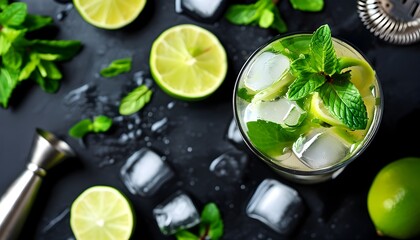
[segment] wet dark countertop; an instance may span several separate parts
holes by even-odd
[[[376,38],[364,27],[356,12],[356,1],[338,1],[326,0],[325,9],[319,13],[305,13],[292,10],[287,0],[279,2],[280,10],[289,26],[289,33],[297,31],[314,31],[320,24],[329,23],[334,36],[345,39],[360,49],[374,66],[383,89],[384,111],[382,123],[373,142],[359,158],[348,166],[336,180],[314,185],[303,185],[291,183],[277,175],[241,145],[234,144],[225,137],[233,116],[231,99],[236,76],[248,56],[259,46],[276,35],[275,31],[249,26],[235,26],[222,19],[214,23],[202,23],[175,12],[175,2],[166,0],[149,0],[144,11],[136,21],[123,29],[112,31],[95,28],[84,21],[74,8],[66,12],[67,16],[60,21],[57,15],[67,7],[51,0],[37,1],[27,1],[30,13],[53,16],[56,25],[46,35],[52,35],[57,39],[69,39],[80,40],[84,46],[81,52],[71,61],[59,64],[64,76],[60,90],[55,94],[44,93],[39,87],[26,84],[16,91],[9,109],[0,109],[0,190],[2,194],[24,168],[34,132],[37,127],[51,131],[69,143],[77,151],[78,157],[59,165],[45,179],[20,239],[48,239],[61,240],[72,239],[68,210],[75,198],[84,190],[94,185],[109,185],[117,188],[127,195],[133,204],[137,219],[135,232],[132,239],[175,239],[161,234],[153,218],[152,209],[159,203],[178,190],[182,190],[190,196],[199,209],[207,202],[216,202],[221,210],[225,225],[224,239],[377,239],[374,227],[369,217],[366,204],[368,189],[375,175],[384,165],[401,157],[420,156],[419,141],[412,141],[420,134],[420,130],[417,126],[420,115],[420,79],[418,74],[420,45],[401,46],[391,45]],[[229,68],[227,76],[222,86],[209,98],[199,102],[189,103],[173,99],[164,93],[154,84],[152,101],[135,116],[122,118],[107,134],[88,135],[83,143],[69,137],[66,132],[76,122],[83,118],[104,114],[116,118],[118,102],[121,97],[136,86],[135,76],[151,82],[148,61],[152,42],[163,31],[172,26],[187,23],[199,25],[213,32],[220,40],[227,52]],[[259,183],[268,178],[273,178],[296,189],[304,201],[306,208],[304,217],[292,236],[283,236],[278,234],[257,220],[247,217],[244,209]],[[166,184],[153,196],[145,197],[132,195],[120,180],[119,171],[125,160],[135,151],[146,146],[164,155],[175,173],[174,179]],[[238,182],[215,177],[209,170],[210,163],[221,154],[236,149],[247,152],[249,159]],[[107,79],[99,77],[98,72],[112,60],[125,57],[133,57],[133,70],[116,78]],[[151,133],[150,125],[165,118],[169,121],[161,133]],[[70,91],[84,86],[89,89],[81,99],[68,99]],[[58,216],[60,220],[55,225],[53,221]],[[133,138],[121,137],[136,134]]]

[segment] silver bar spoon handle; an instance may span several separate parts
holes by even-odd
[[[56,138],[53,134],[37,128],[37,133],[35,136],[29,161],[24,171],[14,182],[4,194],[0,200],[0,240],[12,240],[17,239],[33,204],[43,179],[47,172],[46,171],[68,157],[72,157],[75,155],[72,149],[64,142]]]

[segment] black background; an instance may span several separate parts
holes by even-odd
[[[113,31],[96,28],[84,21],[75,9],[68,11],[65,19],[59,20],[58,14],[67,6],[49,0],[27,1],[30,13],[52,16],[56,25],[41,32],[40,37],[80,40],[84,46],[81,52],[71,61],[59,64],[64,76],[60,90],[55,94],[48,94],[29,82],[23,84],[15,91],[10,109],[0,110],[0,192],[4,192],[24,168],[36,126],[51,131],[69,143],[79,156],[56,167],[46,178],[23,231],[20,239],[68,239],[72,237],[68,216],[51,228],[47,227],[51,220],[70,207],[74,199],[84,190],[94,185],[109,185],[117,188],[127,195],[134,205],[137,221],[133,239],[175,239],[161,234],[153,218],[152,209],[175,191],[181,189],[189,194],[200,210],[205,203],[213,201],[220,207],[225,222],[225,239],[377,239],[374,227],[369,217],[366,204],[368,189],[376,173],[386,164],[399,158],[409,156],[420,156],[419,144],[416,138],[420,133],[418,126],[420,111],[419,45],[397,46],[379,40],[364,27],[357,14],[356,1],[340,1],[326,0],[325,9],[318,13],[305,13],[293,10],[288,1],[280,1],[279,8],[289,27],[288,33],[299,31],[313,31],[322,24],[329,23],[334,36],[345,39],[360,49],[374,66],[383,89],[384,111],[382,124],[373,142],[359,158],[348,166],[336,180],[314,185],[301,185],[288,182],[275,174],[262,162],[248,152],[250,159],[240,182],[228,182],[213,175],[208,169],[210,162],[224,152],[237,148],[247,151],[240,146],[235,146],[225,138],[227,129],[233,117],[231,99],[236,76],[248,56],[259,46],[276,35],[274,31],[251,26],[238,26],[230,24],[223,18],[213,23],[203,23],[181,14],[176,14],[174,1],[164,0],[149,0],[139,18],[127,27]],[[142,71],[147,79],[151,79],[148,62],[152,42],[163,31],[172,26],[183,23],[197,24],[213,32],[220,40],[227,52],[229,68],[227,76],[222,86],[209,98],[199,102],[189,103],[173,99],[165,94],[155,84],[152,101],[138,113],[141,124],[134,127],[142,130],[142,136],[121,145],[115,145],[116,141],[132,122],[132,118],[124,118],[124,122],[115,124],[112,130],[106,134],[90,135],[85,139],[84,144],[68,136],[67,131],[73,124],[83,118],[103,114],[114,117],[118,115],[117,102],[123,95],[136,86],[133,77],[135,72]],[[246,204],[259,183],[266,178],[273,178],[295,188],[304,200],[307,211],[300,225],[291,236],[281,236],[256,220],[247,217],[245,213]],[[119,171],[126,158],[134,151],[148,145],[167,157],[169,163],[176,173],[175,179],[164,185],[157,194],[150,197],[132,196],[120,180]],[[125,57],[133,57],[133,70],[116,78],[106,79],[99,77],[98,72],[112,60]],[[67,106],[63,99],[72,90],[86,84],[96,87],[85,104]],[[169,123],[167,129],[157,137],[150,132],[150,124],[167,116]],[[107,96],[112,104],[102,104],[97,96]],[[102,166],[111,157],[115,158],[115,164]],[[176,104],[168,110],[168,103]],[[169,140],[169,144],[165,144],[163,139]]]

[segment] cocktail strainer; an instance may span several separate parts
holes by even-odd
[[[404,45],[411,44],[420,40],[420,0],[358,0],[358,10],[359,16],[366,27],[376,36],[383,40],[396,44]]]

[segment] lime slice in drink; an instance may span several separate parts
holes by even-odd
[[[127,199],[121,192],[114,188],[106,186],[94,186],[84,191],[73,203],[71,207],[70,220],[71,228],[77,240],[90,240],[94,239],[109,240],[128,240],[132,234],[134,223],[134,215],[130,203]]]
[[[226,75],[227,69],[227,61],[225,49],[214,34],[205,29],[195,25],[187,24],[172,27],[163,32],[153,43],[150,55],[150,67],[152,75],[154,79],[164,92],[173,97],[184,100],[200,100],[206,98],[215,91],[222,83]]]
[[[76,8],[85,21],[97,27],[107,29],[117,29],[125,26],[134,21],[138,16],[145,6],[146,0],[74,0],[73,2]]]
[[[332,116],[328,109],[325,106],[318,93],[314,92],[311,101],[310,111],[314,116],[320,120],[333,126],[344,126],[344,125],[341,121],[336,118]]]

